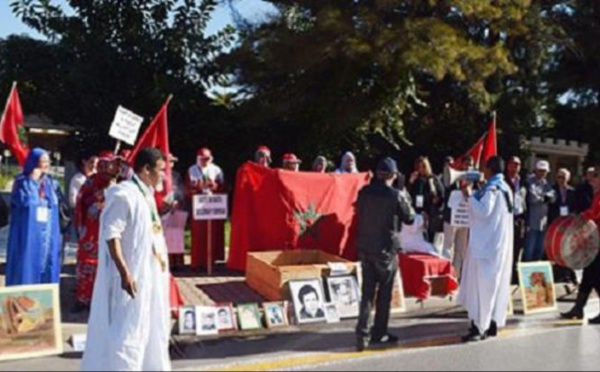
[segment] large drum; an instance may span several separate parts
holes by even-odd
[[[597,225],[592,221],[585,221],[581,216],[570,216],[558,219],[551,224],[546,233],[544,243],[546,253],[549,260],[566,267],[576,270],[583,269],[589,265],[596,257],[600,249],[600,236]]]

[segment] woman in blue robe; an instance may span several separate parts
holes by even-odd
[[[47,174],[50,162],[48,153],[44,149],[36,148],[29,153],[22,173],[16,177],[11,197],[11,210],[6,269],[6,286],[15,285],[50,283],[58,283],[60,278],[60,257],[61,237],[59,223],[59,204],[55,188],[55,181]]]

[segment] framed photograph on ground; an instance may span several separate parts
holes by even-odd
[[[522,302],[524,314],[531,314],[557,310],[556,295],[552,267],[549,261],[540,261],[536,262],[519,263],[518,268]]]
[[[342,276],[327,277],[326,280],[330,302],[336,304],[340,318],[347,318],[358,317],[359,313],[360,298],[357,281],[355,277],[351,275],[344,275]]]
[[[340,315],[338,310],[338,306],[334,303],[330,302],[325,304],[325,308],[326,318],[327,323],[339,323],[341,320]]]
[[[220,331],[228,331],[237,330],[237,323],[236,318],[234,315],[233,303],[219,303],[215,305],[217,314],[217,329]]]
[[[298,323],[301,324],[319,322],[325,322],[326,320],[324,308],[324,293],[321,280],[317,278],[313,279],[297,280],[289,281],[290,294],[293,301],[295,317]]]
[[[402,313],[407,311],[406,302],[403,286],[402,275],[399,269],[396,273],[392,294],[391,311],[393,313]]]
[[[237,312],[240,330],[248,330],[261,329],[262,325],[260,309],[256,303],[250,303],[248,304],[241,304],[237,305]]]
[[[199,335],[214,335],[218,334],[217,321],[217,311],[216,307],[210,306],[196,306],[196,317],[197,321],[196,334]]]
[[[287,311],[285,303],[281,302],[269,302],[263,304],[263,309],[265,314],[266,324],[268,328],[284,327],[289,324],[287,317]]]
[[[15,359],[61,354],[63,348],[58,284],[39,285],[14,286],[0,288],[0,361]]]
[[[180,306],[179,309],[178,326],[179,324],[179,334],[196,334],[196,311],[195,306]]]

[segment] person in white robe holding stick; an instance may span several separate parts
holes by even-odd
[[[106,205],[101,216],[99,241],[98,270],[92,299],[86,345],[81,367],[82,371],[171,371],[169,355],[169,336],[170,324],[169,301],[169,276],[167,252],[160,219],[153,196],[154,190],[164,176],[165,156],[157,149],[145,148],[138,153],[134,166],[135,175],[131,179],[107,189]]]
[[[470,212],[470,232],[468,248],[462,271],[462,280],[457,301],[467,310],[471,325],[470,333],[463,338],[463,342],[480,341],[497,335],[498,328],[505,327],[509,303],[513,248],[513,196],[510,188],[504,179],[504,161],[496,156],[488,159],[484,172],[487,181],[483,187],[474,194],[470,185],[463,190],[468,200]]]

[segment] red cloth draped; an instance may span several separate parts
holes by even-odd
[[[452,265],[451,261],[439,258],[434,256],[422,254],[399,254],[399,265],[402,277],[404,291],[407,296],[412,296],[423,300],[428,298],[432,293],[432,279],[439,278],[443,281],[441,290],[443,295],[449,295],[458,289],[458,284],[455,271]]]
[[[266,168],[248,161],[238,169],[232,211],[231,243],[228,263],[228,267],[235,270],[245,270],[247,252],[256,251],[302,249],[319,249],[354,261],[357,255],[354,240],[354,205],[360,189],[368,183],[369,177],[368,173],[345,174],[327,174],[307,172],[293,172]]]

